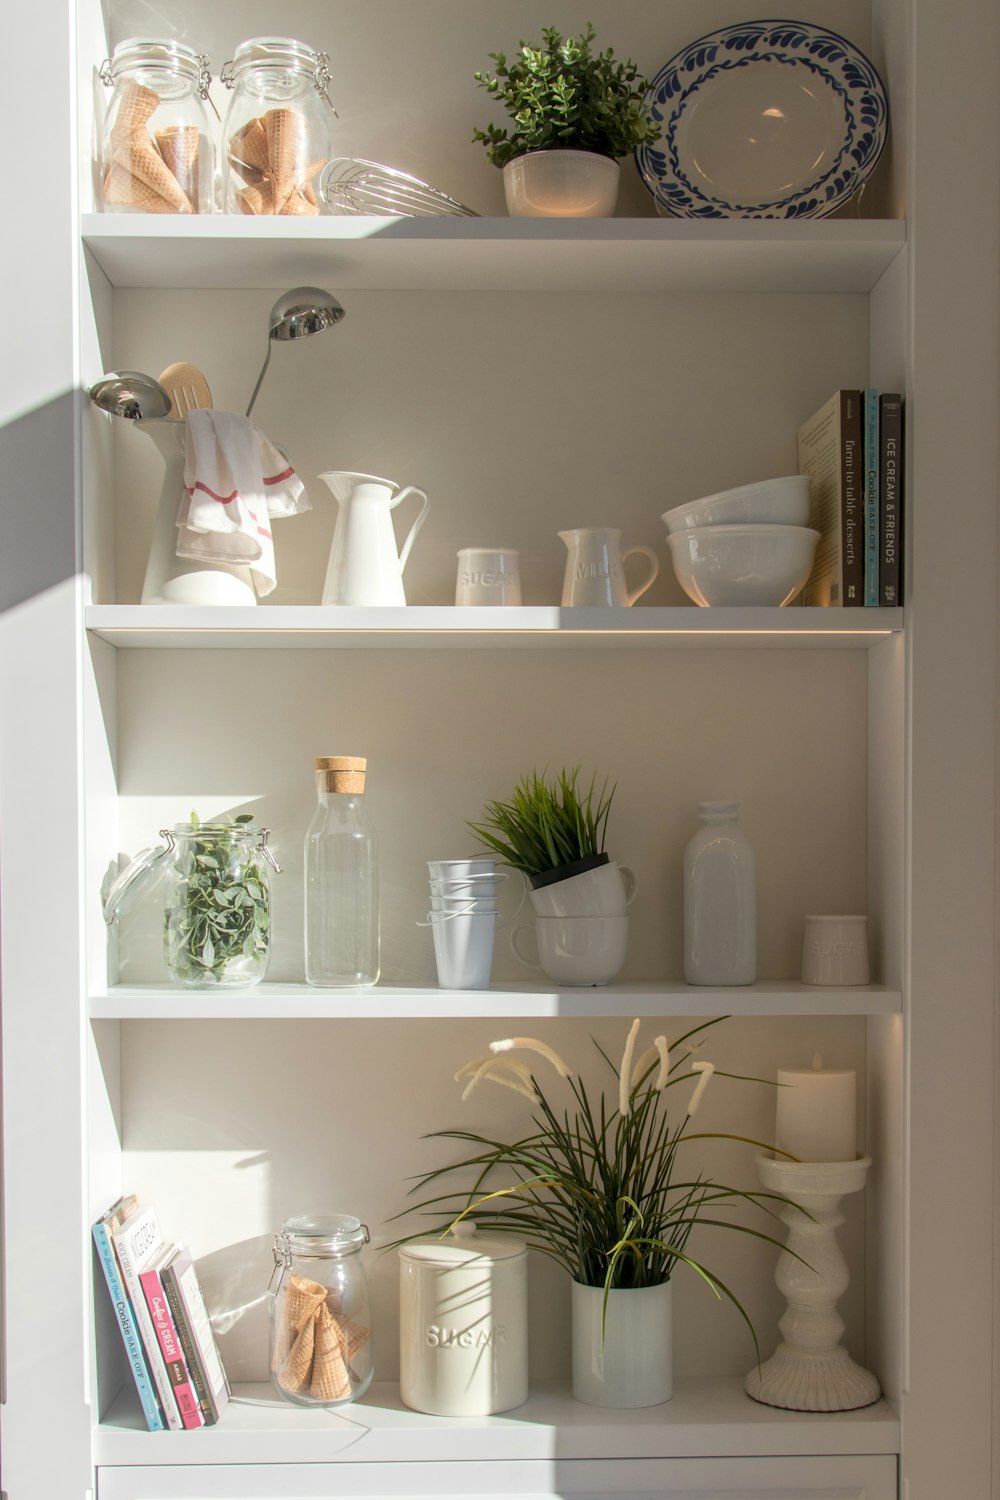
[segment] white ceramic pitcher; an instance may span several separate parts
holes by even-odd
[[[653,549],[640,545],[621,550],[621,532],[615,528],[594,527],[558,532],[568,551],[565,569],[561,605],[574,607],[583,606],[614,607],[631,606],[651,586],[659,571],[659,561]],[[634,554],[643,554],[650,562],[650,571],[638,588],[629,592],[624,575],[624,560]]]
[[[354,472],[333,471],[320,474],[340,505],[322,597],[322,604],[371,605],[406,605],[402,576],[414,540],[431,505],[425,493],[412,485],[401,489],[392,481]],[[391,512],[412,494],[424,503],[398,553]]]

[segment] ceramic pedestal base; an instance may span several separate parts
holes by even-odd
[[[780,1215],[789,1228],[787,1250],[780,1255],[774,1279],[789,1304],[779,1324],[784,1340],[770,1359],[746,1376],[745,1391],[758,1402],[785,1409],[808,1411],[845,1411],[867,1406],[879,1398],[880,1387],[876,1377],[853,1361],[839,1342],[845,1327],[835,1308],[849,1284],[849,1270],[834,1233],[844,1218],[837,1210],[842,1197],[863,1189],[871,1158],[839,1163],[795,1163],[758,1155],[757,1164],[763,1186],[792,1200]]]

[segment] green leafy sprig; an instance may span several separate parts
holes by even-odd
[[[590,46],[596,34],[590,22],[579,38],[563,38],[555,27],[542,28],[543,44],[535,47],[521,40],[517,57],[509,62],[505,53],[489,53],[496,71],[476,71],[475,81],[502,105],[515,123],[510,131],[490,123],[485,130],[474,129],[473,140],[483,142],[490,162],[498,167],[530,151],[568,149],[593,152],[616,160],[657,139],[659,130],[647,113],[644,97],[650,85],[633,62],[616,62],[613,49],[595,53]]]
[[[606,824],[615,787],[608,791],[606,778],[599,792],[594,777],[586,791],[579,789],[580,766],[568,771],[563,769],[551,783],[535,771],[516,784],[510,801],[491,801],[485,805],[482,823],[467,822],[468,827],[509,866],[531,877],[604,851]]]
[[[232,822],[225,820],[203,825],[192,810],[190,830],[198,830],[198,837],[184,839],[180,857],[180,879],[165,910],[165,945],[168,968],[184,983],[209,985],[221,982],[235,960],[263,961],[268,953],[270,918],[268,885],[256,856],[246,857],[246,824],[253,822],[251,814],[240,815]]]

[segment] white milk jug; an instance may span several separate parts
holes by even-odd
[[[336,498],[339,508],[322,597],[322,605],[406,605],[402,576],[414,540],[431,505],[425,493],[413,485],[401,489],[392,481],[358,473],[335,471],[319,474]],[[412,494],[424,502],[401,548],[398,552],[391,512]]]
[[[652,584],[659,572],[659,561],[653,549],[640,545],[621,550],[621,532],[615,528],[594,527],[575,529],[557,533],[568,548],[561,601],[562,606],[630,607]],[[648,574],[636,589],[629,591],[624,574],[624,560],[635,554],[646,556],[650,566]]]

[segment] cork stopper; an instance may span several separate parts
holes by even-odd
[[[334,756],[316,758],[315,767],[320,788],[328,792],[363,794],[365,790],[367,759],[362,757]]]

